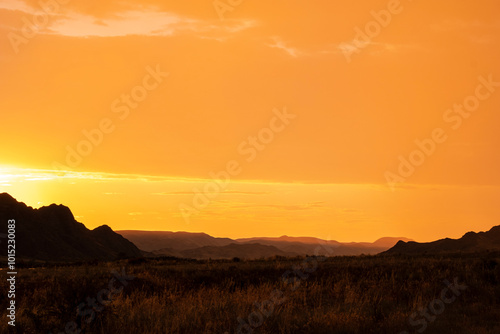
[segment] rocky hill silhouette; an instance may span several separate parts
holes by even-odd
[[[432,254],[455,253],[467,253],[491,251],[500,251],[500,226],[496,226],[485,232],[469,232],[459,239],[452,239],[448,238],[426,243],[420,243],[412,241],[408,242],[400,241],[393,247],[383,253],[384,254],[400,254],[411,255]]]
[[[76,221],[70,209],[66,206],[53,204],[49,206],[34,209],[21,202],[19,202],[7,193],[1,193],[0,198],[0,233],[3,235],[7,234],[7,221],[13,218],[16,222],[16,259],[28,259],[59,262],[66,261],[111,260],[126,257],[134,257],[141,256],[141,252],[134,244],[115,232],[109,226],[104,225],[91,230],[87,229],[85,225]],[[1,247],[1,255],[6,256],[7,247]]]

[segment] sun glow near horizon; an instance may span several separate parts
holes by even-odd
[[[272,2],[246,2],[228,9],[214,8],[211,0],[199,5],[170,1],[94,1],[61,3],[48,11],[35,0],[0,1],[0,96],[0,190],[33,207],[54,203],[67,205],[89,229],[106,223],[116,230],[135,229],[203,232],[219,237],[308,236],[346,241],[372,241],[385,236],[402,236],[425,242],[444,237],[459,237],[467,231],[482,231],[499,224],[500,211],[497,207],[500,183],[498,146],[500,114],[500,55],[498,2],[482,0],[478,3],[387,1],[380,0],[361,4],[321,0],[313,5],[280,0]]]
[[[372,241],[385,236],[404,236],[420,241],[429,241],[444,237],[459,237],[471,229],[471,220],[478,216],[475,212],[481,211],[482,223],[476,225],[481,230],[487,230],[496,223],[490,218],[499,215],[498,210],[478,202],[468,203],[473,196],[495,196],[500,194],[500,187],[429,185],[408,185],[394,193],[387,185],[361,184],[274,183],[270,182],[231,181],[225,189],[214,195],[208,204],[186,220],[179,208],[181,204],[195,206],[195,197],[212,179],[193,179],[152,176],[83,172],[68,172],[62,177],[60,171],[3,167],[1,183],[8,179],[10,186],[3,189],[18,200],[36,208],[54,203],[68,206],[78,220],[91,229],[106,224],[117,230],[138,230],[204,232],[213,236],[237,238],[261,236],[276,237],[283,235],[296,236],[309,236],[346,242],[353,241]],[[408,219],[406,201],[419,202],[421,210]],[[435,220],[432,232],[422,228],[430,218]],[[436,201],[446,198],[449,204],[436,205]]]

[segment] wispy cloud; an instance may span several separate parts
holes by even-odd
[[[208,38],[212,35],[221,34],[229,34],[236,33],[254,26],[255,22],[248,20],[237,21],[233,20],[229,21],[223,25],[182,16],[173,13],[150,10],[143,11],[130,11],[118,13],[113,17],[106,19],[97,20],[92,16],[74,13],[69,14],[66,18],[59,20],[52,25],[51,29],[54,33],[66,36],[81,37],[99,36],[100,37],[112,37],[132,35],[165,36],[171,36],[184,33],[193,33],[201,35],[201,37]],[[218,36],[211,36],[215,38]]]
[[[181,34],[193,34],[201,38],[222,40],[226,39],[231,35],[253,27],[257,25],[256,21],[247,19],[235,20],[227,20],[223,23],[213,20],[202,20],[180,15],[172,12],[164,11],[157,7],[137,5],[133,8],[125,9],[109,14],[105,17],[96,17],[92,15],[75,11],[62,5],[57,13],[49,13],[48,24],[37,33],[52,34],[73,37],[114,37],[134,35],[151,36],[171,36]],[[16,0],[0,0],[0,9],[16,11],[20,11],[25,15],[33,15],[42,12],[41,8],[30,7],[22,1]]]
[[[19,0],[0,0],[0,9],[4,9],[14,11],[20,11],[24,13],[30,14],[34,14],[39,11],[36,10],[32,7],[28,5],[23,1]]]
[[[333,44],[318,46],[307,49],[300,49],[296,47],[292,47],[289,42],[286,42],[281,38],[277,36],[272,37],[272,43],[265,44],[269,47],[280,49],[290,56],[294,58],[309,56],[311,57],[325,55],[340,55],[357,53],[369,48],[369,54],[374,55],[379,55],[383,53],[394,53],[421,49],[420,47],[414,44],[405,44],[370,42],[359,41],[346,43]]]
[[[225,191],[221,194],[231,194],[248,195],[264,195],[271,194],[271,192],[260,192],[242,191]]]
[[[43,169],[20,168],[5,166],[0,166],[0,183],[7,183],[30,181],[52,181],[62,179],[71,180],[75,181],[80,180],[109,181],[113,180],[130,181],[143,181],[147,182],[160,181],[169,181],[192,182],[194,180],[169,177],[132,174],[115,174],[111,173],[89,172],[63,171]],[[115,193],[106,193],[109,194],[117,194]]]
[[[360,52],[366,49],[370,55],[379,55],[385,53],[395,53],[399,52],[421,50],[422,48],[415,44],[403,44],[389,43],[371,42],[357,41],[356,44],[354,42],[348,43],[342,43],[337,46],[336,50],[324,50],[323,53],[335,53],[352,54]]]
[[[275,48],[280,49],[287,53],[289,55],[295,58],[300,56],[304,53],[296,48],[288,46],[281,38],[277,36],[274,36],[270,39],[272,39],[272,43],[268,44],[267,45],[272,48]]]
[[[326,206],[326,202],[313,202],[301,204],[284,205],[278,204],[253,204],[236,202],[222,201],[218,201],[215,206],[220,206],[225,208],[236,209],[272,209],[292,211],[301,210],[306,210],[325,207]]]
[[[264,195],[271,194],[271,192],[261,192],[241,191],[223,191],[222,190],[221,195],[225,194],[246,195]],[[172,192],[167,192],[153,193],[152,195],[166,196],[185,195],[193,195],[193,191],[176,191]]]

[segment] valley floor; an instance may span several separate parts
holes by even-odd
[[[124,260],[112,262],[19,269],[16,288],[16,325],[14,329],[7,324],[6,309],[8,301],[5,293],[0,296],[1,313],[0,332],[5,333],[149,333],[424,333],[500,333],[500,254],[483,254],[463,256],[390,257],[376,256],[317,258],[279,258],[250,261],[235,259],[231,261],[198,261],[169,258]],[[0,286],[1,291],[7,291],[7,280],[1,279]]]

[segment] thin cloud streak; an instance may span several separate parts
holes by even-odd
[[[57,13],[48,13],[49,17],[47,26],[37,32],[39,33],[71,37],[117,37],[134,35],[147,36],[172,36],[182,34],[194,34],[201,38],[222,41],[226,39],[231,35],[249,29],[258,25],[256,21],[247,19],[235,20],[229,20],[223,24],[216,24],[212,21],[196,19],[170,12],[163,11],[158,8],[152,7],[145,8],[141,6],[134,9],[117,12],[104,18],[98,18],[94,16],[77,12],[61,6]],[[0,0],[0,9],[18,11],[25,15],[32,15],[44,12],[40,8],[33,8],[18,0],[11,2]],[[16,30],[20,27],[11,27]]]

